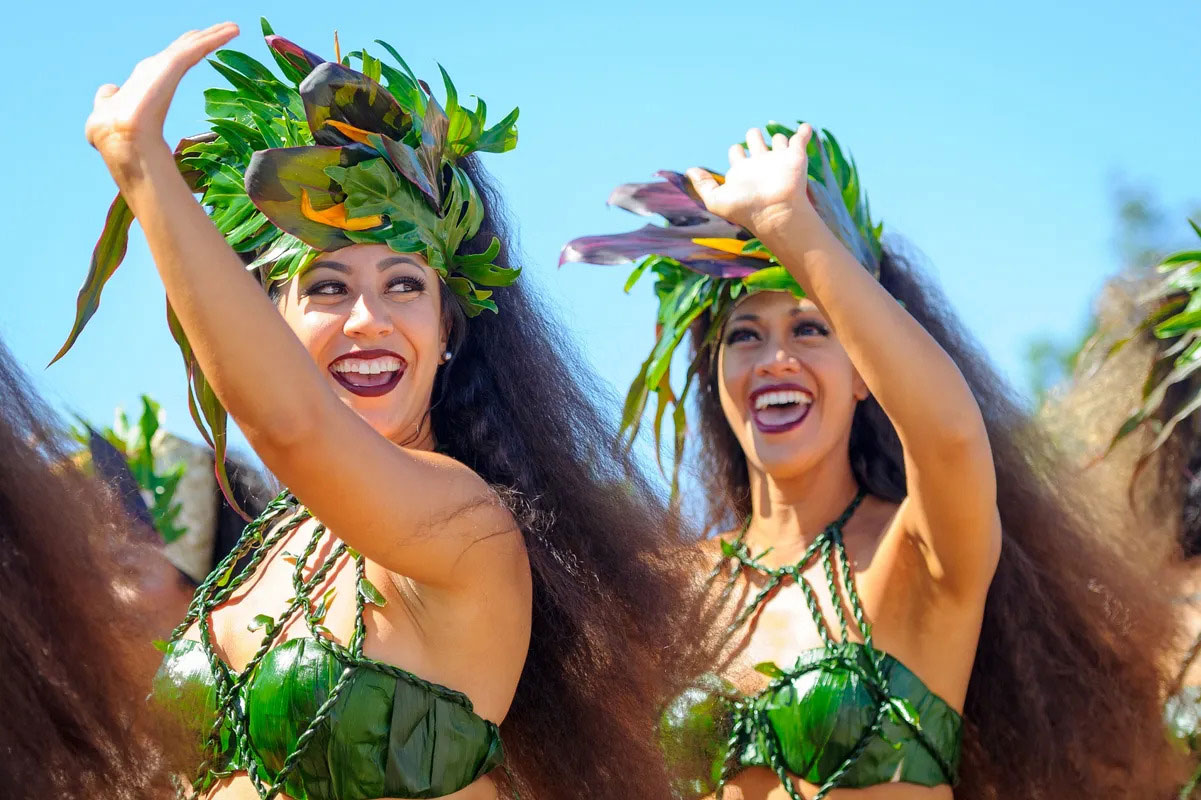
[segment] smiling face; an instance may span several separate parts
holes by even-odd
[[[798,300],[786,292],[766,291],[747,296],[735,306],[725,326],[718,352],[718,393],[725,416],[752,467],[779,479],[798,478],[830,458],[849,460],[848,445],[856,403],[869,395],[866,387],[827,322],[810,300]]]
[[[449,334],[441,312],[441,280],[419,254],[399,254],[384,245],[358,244],[320,255],[304,273],[281,287],[278,305],[283,316],[342,400],[387,439],[410,446],[432,446],[427,416],[434,382]]]

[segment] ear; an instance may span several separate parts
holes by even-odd
[[[870,397],[871,393],[869,389],[857,369],[852,368],[852,393],[858,403]]]

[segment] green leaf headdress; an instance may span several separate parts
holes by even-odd
[[[357,243],[382,243],[399,252],[422,254],[470,316],[498,309],[488,288],[511,285],[521,270],[494,264],[502,245],[494,238],[483,253],[463,253],[459,248],[479,231],[484,213],[479,194],[459,162],[474,152],[503,153],[516,147],[517,108],[491,128],[485,128],[486,105],[479,99],[474,110],[460,105],[457,90],[443,69],[444,107],[388,43],[376,42],[399,66],[394,67],[360,50],[331,62],[273,33],[265,18],[262,23],[266,43],[284,79],[245,53],[221,49],[209,63],[233,86],[205,91],[210,131],[181,141],[175,151],[177,166],[227,241],[267,283],[294,278],[319,254]],[[52,364],[70,349],[98,307],[102,288],[123,260],[133,216],[120,194],[111,205],[78,300],[74,326]],[[205,440],[215,448],[219,484],[233,502],[224,468],[228,416],[208,383],[169,304],[168,323],[189,371],[189,409]]]
[[[660,453],[662,424],[670,409],[674,428],[673,491],[684,446],[687,398],[707,347],[716,340],[733,305],[742,295],[765,290],[788,291],[801,298],[802,290],[768,250],[750,232],[709,212],[685,175],[662,170],[659,182],[621,185],[609,197],[609,204],[645,216],[659,215],[667,225],[650,224],[630,233],[581,237],[564,245],[559,263],[578,262],[606,265],[637,263],[625,284],[627,293],[647,270],[656,274],[655,291],[659,301],[655,345],[630,386],[623,409],[622,432],[631,444],[638,432],[651,393],[657,396],[653,427],[657,457]],[[822,219],[861,263],[878,278],[882,225],[873,224],[854,162],[846,157],[829,130],[813,136],[808,147],[809,198]],[[698,358],[690,366],[678,395],[672,385],[670,372],[673,356],[691,325],[707,310],[712,316]],[[766,125],[767,134],[793,135],[795,130],[775,122]]]
[[[1141,404],[1124,422],[1112,439],[1109,449],[1144,424],[1151,425],[1156,435],[1144,454],[1144,459],[1166,442],[1176,426],[1201,409],[1201,248],[1170,254],[1157,268],[1165,276],[1142,301],[1149,313],[1130,336],[1114,344],[1108,355],[1113,355],[1136,337],[1148,332],[1162,343],[1143,386]],[[1201,238],[1201,227],[1190,221],[1193,231]]]

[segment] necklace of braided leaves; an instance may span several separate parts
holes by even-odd
[[[184,619],[171,634],[171,641],[179,640],[193,623],[197,624],[200,643],[214,677],[216,718],[202,745],[202,757],[190,790],[178,781],[177,798],[195,800],[217,780],[235,774],[230,765],[242,765],[261,799],[270,800],[281,792],[308,745],[324,723],[358,667],[367,666],[470,709],[472,705],[466,695],[425,680],[405,670],[364,656],[365,625],[364,612],[367,602],[382,607],[386,600],[365,576],[365,558],[341,541],[306,580],[302,570],[328,531],[318,520],[303,552],[296,556],[292,578],[294,595],[281,616],[257,615],[251,629],[263,629],[262,643],[245,667],[236,673],[224,664],[214,649],[210,615],[250,578],[275,545],[312,516],[287,490],[270,502],[261,515],[247,526],[234,548],[199,586]],[[345,667],[269,786],[253,753],[249,735],[249,722],[240,694],[291,618],[301,613],[313,639]],[[353,560],[357,578],[355,626],[347,648],[335,642],[323,622],[334,592],[328,589],[315,604],[312,595],[341,557],[347,555]],[[233,760],[223,764],[223,730],[229,730]],[[235,575],[235,566],[248,556],[247,564]]]
[[[727,638],[735,634],[763,605],[775,589],[786,580],[791,580],[801,587],[809,610],[825,647],[832,649],[849,641],[849,627],[836,577],[838,569],[857,626],[862,633],[868,656],[867,668],[840,650],[834,658],[840,667],[856,675],[877,704],[873,721],[853,749],[834,772],[818,789],[812,800],[820,800],[836,788],[889,718],[903,721],[938,763],[945,775],[953,775],[952,770],[921,729],[913,710],[904,699],[891,697],[887,683],[880,669],[885,653],[874,648],[870,623],[866,619],[847,556],[843,539],[843,529],[867,494],[861,489],[840,516],[823,530],[806,549],[798,561],[779,567],[768,567],[761,562],[772,548],[753,556],[744,540],[751,521],[749,516],[735,541],[722,541],[722,556],[708,577],[710,584],[716,579],[724,565],[730,564],[730,575],[720,595],[719,604],[726,603],[744,570],[766,577],[765,585],[727,628]],[[763,711],[753,708],[756,698],[790,683],[805,672],[826,667],[831,662],[827,659],[796,671],[775,670],[773,679],[763,691],[735,702],[734,722],[728,741],[730,757],[723,766],[716,794],[720,800],[744,739],[751,735],[753,727],[770,732],[765,738],[765,757],[792,800],[806,800],[796,788],[784,760],[779,740]],[[836,643],[818,603],[815,591],[802,573],[816,558],[821,561],[840,629],[840,639]]]

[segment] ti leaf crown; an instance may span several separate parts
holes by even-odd
[[[1142,300],[1148,310],[1145,317],[1131,334],[1113,345],[1107,356],[1113,355],[1134,339],[1148,332],[1161,342],[1142,389],[1141,403],[1122,424],[1110,442],[1109,449],[1142,426],[1148,425],[1156,435],[1139,460],[1140,466],[1153,452],[1164,444],[1178,425],[1201,411],[1201,245],[1196,249],[1183,250],[1167,256],[1156,269],[1165,276]],[[1201,226],[1190,220],[1191,229],[1201,238]]]
[[[219,50],[209,62],[233,87],[206,89],[205,104],[210,131],[181,141],[175,151],[177,167],[229,244],[269,283],[296,277],[321,252],[330,252],[355,243],[381,243],[398,252],[422,254],[470,316],[497,309],[490,288],[511,285],[521,270],[495,264],[502,245],[495,237],[483,252],[465,253],[459,249],[478,232],[485,214],[477,189],[458,162],[475,152],[503,153],[516,147],[516,108],[491,128],[485,128],[487,105],[477,98],[475,110],[460,105],[457,89],[444,69],[445,105],[439,103],[426,83],[418,78],[390,44],[375,41],[399,66],[376,59],[363,48],[331,62],[277,35],[264,18],[261,23],[266,43],[283,79],[249,55],[231,50]],[[102,288],[123,260],[133,215],[120,194],[112,203],[77,301],[76,319],[65,344],[51,363],[64,356],[98,308]],[[233,503],[224,467],[227,415],[208,383],[169,304],[168,323],[189,371],[191,413],[205,440],[215,448],[219,483]]]
[[[700,347],[698,358],[691,363],[678,394],[671,384],[671,360],[690,327],[706,310],[712,314],[702,345],[715,343],[732,307],[742,295],[762,291],[788,291],[803,298],[803,290],[763,244],[751,232],[709,212],[685,174],[661,170],[658,182],[620,185],[610,196],[608,203],[643,216],[660,216],[667,225],[652,224],[628,233],[580,237],[565,244],[559,261],[611,265],[637,263],[624,285],[627,293],[648,270],[656,275],[654,289],[659,301],[655,345],[629,388],[623,409],[622,432],[630,444],[637,435],[651,394],[657,395],[653,424],[657,458],[661,453],[663,421],[670,410],[674,429],[672,485],[675,492],[686,430],[686,400],[707,348]],[[808,195],[820,217],[862,265],[878,278],[883,224],[873,224],[854,161],[846,157],[829,130],[814,135],[808,145]],[[779,133],[792,137],[796,130],[772,121],[766,127],[769,136]]]

